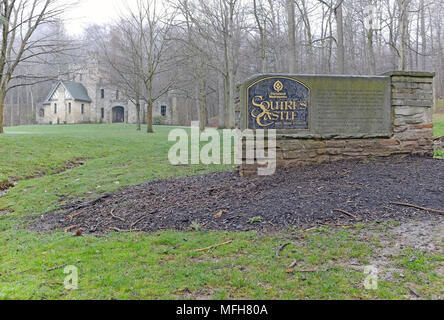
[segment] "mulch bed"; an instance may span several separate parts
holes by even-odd
[[[94,201],[85,203],[72,203],[64,207],[62,211],[48,213],[31,223],[31,228],[41,231],[60,229],[71,231],[80,230],[85,233],[102,233],[110,231],[137,231],[152,232],[169,229],[184,230],[200,228],[204,230],[259,231],[271,231],[293,227],[299,229],[328,224],[336,226],[351,225],[357,222],[366,222],[444,216],[431,212],[391,204],[396,201],[444,211],[444,160],[409,157],[405,158],[380,159],[364,162],[350,161],[300,168],[278,170],[275,175],[266,177],[239,177],[236,172],[216,173],[177,179],[150,182],[137,186],[127,188]]]

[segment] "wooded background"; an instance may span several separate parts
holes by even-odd
[[[200,123],[224,127],[234,127],[234,94],[236,84],[253,74],[265,73],[377,75],[391,70],[435,71],[435,99],[443,99],[444,52],[443,44],[444,38],[443,22],[444,1],[440,0],[209,0],[172,0],[168,1],[138,0],[138,6],[124,9],[118,22],[102,25],[90,25],[79,38],[70,36],[62,20],[53,16],[49,23],[40,24],[32,37],[49,37],[63,49],[50,51],[51,59],[23,61],[13,73],[19,76],[9,81],[5,104],[4,123],[7,127],[34,123],[36,109],[40,106],[57,79],[71,79],[74,65],[80,68],[96,60],[106,72],[106,79],[136,102],[147,101],[149,109],[160,96],[168,93],[187,97],[192,103],[186,107],[195,120],[205,119]],[[38,74],[41,81],[30,81],[30,74]]]

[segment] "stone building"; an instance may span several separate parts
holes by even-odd
[[[36,120],[38,124],[69,124],[92,123],[124,123],[135,124],[137,120],[136,104],[130,99],[118,88],[105,82],[101,68],[98,63],[90,63],[88,67],[76,70],[71,76],[69,81],[60,81],[56,83],[41,107],[37,108]],[[186,101],[179,97],[170,94],[159,99],[153,106],[153,117],[157,116],[162,118],[162,124],[169,125],[178,125],[182,124],[179,118],[179,104],[186,105]],[[146,102],[142,100],[140,117],[143,122],[145,118]]]

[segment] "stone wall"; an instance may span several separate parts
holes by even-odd
[[[392,136],[385,138],[351,139],[305,139],[298,136],[285,135],[278,136],[277,145],[277,166],[281,167],[310,165],[345,160],[354,160],[375,157],[386,157],[400,155],[415,155],[433,157],[434,149],[432,111],[433,101],[433,73],[413,72],[392,72],[384,75],[391,77]],[[240,170],[241,174],[252,174],[257,172],[255,165],[241,165]],[[237,111],[239,115],[240,107],[240,99],[237,99],[238,105]]]

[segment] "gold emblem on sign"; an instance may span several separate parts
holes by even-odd
[[[280,81],[276,81],[274,85],[274,87],[273,87],[276,92],[281,92],[284,88],[284,86],[282,82]]]

